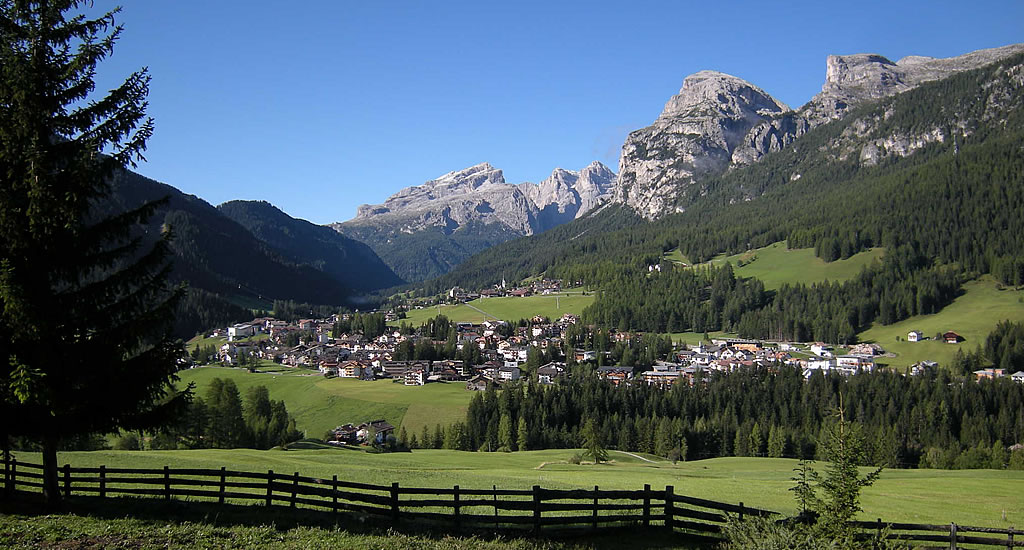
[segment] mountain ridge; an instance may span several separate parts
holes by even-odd
[[[447,173],[419,185],[407,187],[393,194],[380,205],[360,205],[356,218],[328,225],[336,231],[367,244],[401,277],[407,280],[420,280],[445,273],[464,259],[490,246],[515,238],[537,234],[578,217],[607,200],[615,180],[615,173],[596,160],[579,171],[556,168],[549,177],[538,184],[527,182],[512,184],[506,182],[502,171],[485,162]]]
[[[619,169],[619,180],[612,201],[628,205],[646,218],[653,219],[685,209],[684,203],[691,202],[704,191],[699,184],[707,178],[758,161],[767,154],[787,147],[811,129],[841,118],[858,106],[916,88],[922,84],[985,65],[1023,51],[1024,44],[1013,44],[1001,47],[980,50],[949,58],[905,57],[895,63],[879,54],[831,55],[826,59],[826,77],[820,92],[799,109],[791,110],[747,81],[712,71],[702,71],[686,77],[679,94],[670,99],[662,113],[651,126],[631,132],[622,148]],[[779,109],[757,109],[754,101],[760,92]],[[702,111],[680,108],[704,104],[711,95],[718,101]],[[728,129],[745,131],[742,139],[728,139]]]

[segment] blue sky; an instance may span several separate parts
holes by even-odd
[[[651,124],[688,74],[708,68],[744,78],[795,108],[820,90],[828,54],[879,53],[895,61],[906,55],[948,56],[1024,41],[1024,4],[1021,0],[958,2],[686,2],[682,1],[488,2],[313,0],[295,3],[248,0],[136,0],[127,2],[118,20],[126,29],[112,57],[100,66],[98,84],[103,90],[139,67],[148,66],[152,75],[149,110],[157,129],[139,172],[216,204],[233,199],[265,199],[294,216],[322,224],[350,219],[360,203],[380,203],[397,190],[484,161],[504,170],[507,182],[541,181],[556,167],[579,169],[598,159],[616,171],[620,147],[629,131]],[[96,0],[97,10],[112,5]]]

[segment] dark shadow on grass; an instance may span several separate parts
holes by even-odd
[[[306,508],[292,508],[284,506],[243,505],[181,500],[165,500],[153,498],[74,496],[65,500],[56,508],[47,506],[40,493],[19,493],[8,499],[0,499],[0,514],[28,516],[69,515],[111,520],[130,519],[151,523],[155,526],[188,522],[219,527],[258,527],[271,526],[281,532],[300,527],[340,530],[355,534],[385,537],[394,533],[436,540],[448,537],[474,537],[486,541],[516,539],[549,540],[583,548],[614,549],[627,545],[634,549],[682,548],[709,549],[714,547],[680,533],[670,533],[660,526],[644,528],[637,526],[609,527],[596,532],[586,528],[551,530],[545,529],[541,536],[534,536],[529,530],[470,528],[456,530],[453,526],[410,518],[394,523],[388,518],[355,512],[332,512]]]

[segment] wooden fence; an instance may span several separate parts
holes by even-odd
[[[930,549],[947,549],[955,550],[967,547],[994,546],[1009,549],[1024,547],[1024,531],[1012,528],[997,528],[964,526],[954,523],[937,525],[933,524],[887,523],[879,519],[873,522],[865,521],[852,522],[863,534],[873,533],[880,536],[887,531],[886,538],[905,541],[909,543],[940,543],[927,546],[919,544],[913,544],[913,548]],[[980,533],[984,536],[970,535],[965,533]]]
[[[380,485],[317,478],[277,472],[246,472],[221,469],[189,469],[164,467],[160,469],[70,467],[67,463],[59,470],[59,487],[64,496],[85,495],[104,497],[119,495],[154,497],[169,500],[178,497],[217,503],[257,503],[270,506],[315,508],[336,513],[346,512],[370,515],[397,526],[408,520],[427,520],[445,528],[530,531],[535,534],[565,530],[598,530],[617,527],[660,528],[712,543],[721,539],[722,526],[731,518],[781,516],[775,512],[675,494],[673,485],[657,490],[646,484],[642,490],[546,489],[535,485],[529,490],[492,488],[487,489],[402,487],[399,483]],[[963,544],[1008,548],[1024,547],[1024,532],[1007,529],[945,525],[924,525],[878,521],[854,523],[865,536],[887,532],[888,538],[917,542],[945,543],[924,548],[962,548]],[[42,466],[13,460],[4,462],[4,495],[8,497],[19,491],[42,491]]]

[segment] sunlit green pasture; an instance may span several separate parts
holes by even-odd
[[[321,450],[286,450],[101,451],[60,453],[58,462],[81,466],[135,467],[216,468],[293,473],[329,479],[333,474],[344,480],[386,485],[396,482],[413,487],[450,487],[457,484],[465,488],[528,488],[536,484],[546,488],[591,488],[635,490],[649,484],[658,490],[672,484],[676,493],[794,514],[798,509],[790,491],[795,459],[722,458],[673,464],[651,456],[652,463],[614,450],[609,453],[613,462],[601,465],[568,463],[569,458],[580,450],[551,450],[510,453],[482,453],[440,450],[416,450],[410,453],[372,454],[355,450],[325,449]],[[885,470],[877,484],[864,490],[862,519],[896,521],[996,526],[1024,525],[1024,471],[987,470]],[[17,453],[18,460],[39,462],[39,454]],[[813,464],[822,471],[824,463]]]
[[[243,369],[215,367],[202,367],[181,372],[182,383],[195,382],[197,395],[203,397],[212,378],[229,378],[235,381],[243,397],[247,388],[258,385],[268,386],[271,399],[284,400],[289,412],[296,418],[297,427],[311,437],[320,437],[328,430],[342,424],[384,419],[396,426],[405,427],[409,432],[419,434],[423,426],[434,427],[437,423],[447,425],[457,420],[463,420],[472,393],[462,383],[433,383],[422,386],[408,386],[388,380],[368,381],[341,378],[325,379],[318,371],[299,369],[284,373],[250,373]]]
[[[950,365],[957,350],[970,351],[983,344],[988,335],[1000,320],[1024,321],[1024,292],[1002,287],[990,276],[966,283],[963,288],[964,293],[936,314],[916,316],[885,327],[877,323],[859,335],[860,340],[879,344],[888,351],[896,354],[895,358],[886,357],[877,359],[881,363],[901,369],[921,360],[934,360],[945,366]],[[935,334],[953,331],[965,338],[958,344],[949,344],[934,339]],[[921,342],[906,342],[907,334],[913,330],[921,331],[928,340]]]
[[[815,256],[813,248],[787,249],[785,242],[778,242],[765,247],[730,256],[720,255],[710,262],[717,266],[730,262],[733,266],[736,274],[742,277],[754,277],[762,280],[768,289],[777,289],[785,283],[795,284],[797,283],[810,284],[827,280],[836,281],[843,281],[851,279],[859,273],[861,269],[884,255],[884,248],[875,248],[861,252],[847,259],[827,262]],[[666,255],[667,259],[678,262],[690,263],[676,250]]]

